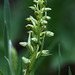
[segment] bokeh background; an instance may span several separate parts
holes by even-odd
[[[68,70],[70,66],[72,73],[72,75],[75,75],[75,0],[48,0],[47,6],[52,8],[52,11],[48,12],[48,15],[51,16],[51,20],[49,21],[48,22],[47,29],[50,30],[55,33],[55,36],[50,38],[46,38],[45,40],[44,49],[49,49],[51,54],[53,54],[53,55],[45,57],[41,57],[41,58],[37,60],[35,67],[35,75],[68,75]],[[9,0],[10,5],[11,17],[11,23],[12,27],[11,28],[12,32],[11,33],[12,37],[12,41],[13,45],[17,52],[18,56],[18,63],[22,62],[22,63],[19,67],[21,66],[20,71],[21,71],[20,75],[22,75],[22,70],[24,67],[25,69],[24,64],[21,60],[21,57],[24,56],[28,57],[29,53],[28,54],[27,49],[19,45],[19,42],[22,41],[27,41],[28,36],[27,32],[28,30],[24,27],[26,26],[28,22],[24,19],[26,18],[30,15],[34,15],[33,11],[27,7],[29,7],[29,6],[33,5],[33,0]],[[3,75],[7,75],[7,70],[6,65],[7,67],[7,61],[2,57],[5,56],[4,45],[4,1],[2,0],[0,0],[0,71],[1,71],[5,74]]]

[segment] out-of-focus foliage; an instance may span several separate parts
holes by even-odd
[[[72,75],[72,73],[70,67],[69,68],[68,74],[71,75]]]
[[[51,38],[46,38],[45,41],[44,48],[48,49],[53,55],[51,56],[46,57],[42,57],[38,60],[37,60],[35,68],[35,75],[58,75],[59,67],[59,65],[60,64],[60,70],[60,75],[68,75],[68,66],[70,66],[71,70],[73,75],[75,75],[74,68],[75,70],[75,0],[48,0],[47,3],[48,5],[47,6],[52,8],[52,11],[51,11],[47,14],[50,15],[52,19],[49,22],[47,28],[48,26],[48,30],[50,30],[54,32],[55,34],[55,36]],[[12,27],[11,26],[12,33],[11,31],[12,36],[11,38],[14,46],[16,49],[18,53],[19,59],[19,69],[18,74],[21,75],[22,75],[22,68],[25,68],[24,64],[21,60],[21,57],[24,56],[28,57],[29,54],[26,49],[21,47],[19,44],[20,41],[26,41],[27,39],[28,34],[27,33],[27,29],[25,27],[27,23],[28,22],[24,19],[26,18],[30,15],[33,15],[34,14],[33,11],[28,8],[29,6],[33,5],[33,0],[10,0],[11,19],[11,23]],[[5,55],[4,47],[5,49],[4,44],[4,38],[3,40],[4,34],[4,8],[3,3],[2,5],[0,1],[0,72],[1,72],[5,75],[7,75],[8,74],[7,67],[4,66],[8,66],[7,62],[4,57]],[[61,58],[59,53],[59,47],[58,45],[60,42],[60,46]],[[60,59],[61,59],[61,64],[59,62],[60,62]],[[5,73],[7,74],[4,74]]]

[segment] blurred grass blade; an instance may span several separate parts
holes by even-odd
[[[11,75],[15,75],[13,71],[12,66],[8,58],[5,56],[5,58],[7,61],[8,62],[11,74]]]
[[[5,54],[8,58],[8,33],[5,25],[4,37],[4,46],[5,50]]]
[[[72,73],[70,67],[69,68],[68,74],[71,75],[72,75]]]
[[[22,57],[20,55],[19,60],[20,58],[19,63],[17,75],[23,75],[22,72],[23,74],[22,69]]]
[[[12,45],[11,49],[12,59],[12,65],[15,72],[15,75],[17,74],[18,66],[18,55],[16,50]]]
[[[4,31],[4,48],[5,48],[5,52],[6,52],[6,57],[8,57],[6,58],[9,64],[12,75],[14,75],[15,72],[14,73],[13,66],[12,66],[12,54],[11,54],[11,50],[12,50],[12,42],[11,42],[11,18],[10,18],[10,6],[9,6],[9,0],[4,0],[4,24],[5,24],[5,31]],[[8,59],[7,59],[8,58]]]
[[[4,0],[4,24],[5,24],[8,35],[9,40],[11,37],[11,22],[10,13],[9,0]]]
[[[4,22],[5,26],[4,39],[4,43],[6,55],[9,59],[11,63],[12,62],[11,53],[11,43],[12,45],[11,38],[11,25],[10,21],[11,23],[10,18],[10,12],[9,1],[8,0],[4,0]]]
[[[61,67],[62,59],[61,54],[60,43],[58,45],[59,55],[59,59],[58,70],[58,75],[60,75],[60,73],[61,69],[60,71]]]
[[[3,74],[0,70],[0,75],[4,75]]]

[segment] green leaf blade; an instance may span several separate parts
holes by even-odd
[[[72,75],[71,68],[69,66],[69,69],[68,74],[71,75]]]

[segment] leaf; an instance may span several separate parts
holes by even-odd
[[[4,22],[5,26],[4,37],[4,45],[6,55],[5,53],[6,57],[5,58],[7,59],[7,60],[9,64],[10,70],[12,75],[15,75],[15,73],[13,69],[12,55],[11,52],[12,54],[11,50],[12,52],[12,47],[11,34],[11,24],[10,11],[9,0],[4,0]],[[8,59],[6,58],[7,57],[8,57]]]
[[[4,44],[6,56],[9,58],[10,62],[12,62],[11,53],[11,44],[12,46],[11,37],[11,25],[10,16],[10,12],[9,1],[8,0],[4,0],[4,22],[5,26],[4,37]]]
[[[7,61],[8,62],[11,74],[11,75],[15,75],[11,64],[8,58],[5,56],[5,58]]]
[[[9,36],[8,37],[10,40],[11,36],[11,25],[10,14],[10,10],[9,1],[8,0],[4,0],[4,23],[7,30],[7,32]]]
[[[58,75],[60,75],[60,71],[61,65],[61,55],[60,48],[60,44],[58,44],[59,55],[59,59],[58,70]]]
[[[11,51],[12,55],[12,64],[15,71],[15,73],[18,68],[18,55],[15,48],[13,46]]]
[[[70,67],[69,68],[68,74],[71,75],[72,75],[72,73]]]
[[[0,70],[0,75],[4,75],[3,74]]]

